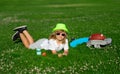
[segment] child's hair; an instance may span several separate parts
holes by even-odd
[[[63,40],[62,41],[63,45],[64,43],[65,45],[67,36],[66,32],[63,30],[56,30],[58,31],[54,31],[49,37],[49,39],[55,39],[56,41],[56,33],[58,33],[65,32],[66,35],[65,35]]]

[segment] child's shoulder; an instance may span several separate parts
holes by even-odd
[[[68,41],[68,39],[65,40]]]
[[[57,40],[54,39],[49,39],[49,41],[53,42]]]

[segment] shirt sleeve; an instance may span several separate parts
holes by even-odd
[[[68,50],[69,49],[68,40],[67,38],[66,41],[66,42],[64,46],[64,50]]]

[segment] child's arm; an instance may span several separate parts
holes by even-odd
[[[51,50],[52,52],[52,54],[57,54],[56,50]]]
[[[66,55],[67,57],[68,53],[69,46],[68,43],[68,39],[66,39],[66,42],[64,46],[64,50],[63,55]]]
[[[68,50],[64,50],[63,55],[67,55],[66,56],[68,55]]]

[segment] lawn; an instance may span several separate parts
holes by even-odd
[[[0,74],[53,74],[104,74],[120,74],[120,21],[120,1],[118,0],[98,0],[100,1],[92,0],[50,0],[0,0]],[[73,38],[77,38],[88,37],[92,34],[95,33],[102,33],[107,37],[113,38],[112,39],[112,43],[111,45],[101,49],[91,49],[87,47],[85,43],[78,46],[74,48],[70,47],[69,50],[69,55],[61,58],[57,57],[57,55],[52,55],[50,51],[41,51],[47,53],[47,56],[40,56],[36,55],[36,50],[30,50],[24,47],[22,43],[21,42],[17,43],[14,43],[11,39],[12,34],[15,33],[12,28],[23,25],[27,25],[28,29],[30,33],[33,37],[35,41],[41,38],[48,38],[53,28],[59,22],[65,23],[67,26],[70,32],[68,37],[69,41]]]

